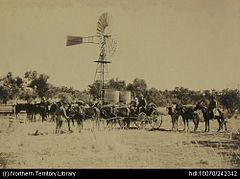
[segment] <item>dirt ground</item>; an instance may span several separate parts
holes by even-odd
[[[211,132],[204,134],[204,123],[200,123],[197,133],[193,133],[193,123],[190,121],[190,132],[176,131],[171,131],[171,121],[169,117],[165,115],[161,128],[158,130],[134,129],[121,129],[117,128],[111,129],[105,129],[102,124],[99,128],[93,127],[92,122],[84,122],[84,128],[80,134],[74,125],[72,133],[66,132],[59,134],[55,134],[55,123],[51,122],[30,122],[23,120],[21,124],[19,120],[0,117],[0,168],[159,168],[163,169],[168,168],[240,168],[240,119],[230,119],[228,122],[228,132],[217,133],[217,121],[211,121]],[[63,131],[67,131],[67,125],[65,122],[63,126]],[[180,119],[179,124],[180,130],[184,128]]]

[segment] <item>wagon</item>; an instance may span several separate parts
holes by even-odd
[[[13,115],[14,113],[14,109],[13,105],[9,104],[0,104],[0,115]]]
[[[101,117],[105,119],[107,121],[107,125],[112,124],[113,127],[117,124],[122,128],[129,128],[131,123],[137,128],[145,128],[156,129],[161,127],[162,123],[162,117],[161,113],[157,108],[153,108],[152,106],[145,108],[144,108],[139,112],[135,109],[130,106],[109,105],[108,106],[104,106],[100,109],[101,115]],[[129,113],[130,110],[130,115]]]
[[[125,117],[117,116],[113,119],[116,121],[116,119],[118,123],[121,128],[129,127],[132,122],[137,128],[156,129],[160,128],[162,124],[162,114],[161,116],[157,109],[154,109],[150,111],[142,111],[139,113],[133,112],[128,116]]]

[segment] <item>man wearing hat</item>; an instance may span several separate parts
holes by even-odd
[[[141,110],[141,109],[145,109],[147,104],[146,100],[143,95],[140,95],[139,103],[138,106],[137,110],[140,114]]]
[[[58,107],[56,121],[56,133],[59,132],[60,128],[61,129],[64,117],[68,122],[68,128],[70,132],[70,128],[69,117],[67,115],[66,110],[63,105],[63,103],[64,102],[60,101],[58,102],[57,103]]]
[[[219,116],[219,113],[217,109],[217,100],[216,100],[214,95],[212,95],[210,101],[208,108],[209,110],[213,112],[214,116]]]

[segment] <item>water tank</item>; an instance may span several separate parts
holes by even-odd
[[[105,89],[107,90],[104,90],[104,103],[110,104],[114,104],[119,103],[119,91],[109,89]]]
[[[130,104],[131,102],[131,92],[129,91],[121,91],[120,93],[119,100],[120,102],[126,104]]]

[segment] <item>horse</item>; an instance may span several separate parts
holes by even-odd
[[[76,104],[69,104],[69,105],[66,112],[67,112],[67,116],[68,116],[71,121],[72,119],[73,127],[74,125],[74,121],[76,121],[78,126],[79,131],[80,133],[83,128],[83,121],[85,116],[84,115],[82,108]]]
[[[117,120],[121,128],[127,127],[128,129],[130,126],[130,122],[131,118],[130,114],[131,114],[130,108],[127,106],[116,106],[118,107],[114,107],[113,111],[114,111],[115,116],[116,114],[116,122]]]
[[[184,128],[183,131],[186,131],[186,127],[188,132],[189,129],[189,120],[192,119],[194,124],[194,131],[195,133],[197,129],[199,124],[200,118],[199,113],[198,115],[197,109],[195,105],[177,105],[176,108],[176,114],[174,115],[181,115],[183,119],[184,124]]]
[[[227,131],[227,127],[226,122],[224,117],[224,113],[221,111],[223,110],[217,109],[217,111],[219,115],[215,115],[213,111],[213,110],[210,109],[203,105],[202,102],[198,102],[196,106],[196,109],[200,109],[202,111],[205,123],[205,132],[209,132],[210,130],[210,119],[217,119],[219,126],[218,130],[216,131],[219,132],[223,129],[223,124],[225,128],[225,131]]]
[[[177,130],[178,132],[178,119],[180,115],[175,109],[176,108],[172,106],[168,106],[170,107],[167,107],[168,113],[169,116],[170,114],[172,121],[172,130]]]
[[[21,104],[17,103],[14,107],[15,107],[14,112],[15,110],[15,114],[16,120],[18,118],[18,114],[22,111],[26,111],[26,104],[24,103],[19,103]]]
[[[15,106],[15,111],[14,109],[15,113],[16,119],[18,118],[18,114],[22,111],[26,111],[27,117],[28,119],[32,120],[34,118],[35,108],[33,104],[29,103],[17,103]]]
[[[51,121],[55,122],[57,114],[57,110],[58,106],[56,103],[52,103],[52,105],[51,103],[48,111],[48,115],[52,116],[50,117],[50,121]]]
[[[77,103],[78,105],[81,109],[84,117],[83,120],[87,120],[89,119],[93,121],[94,119],[95,121],[97,126],[99,127],[100,123],[99,124],[100,120],[100,109],[94,105],[90,106],[86,103]]]
[[[130,119],[131,109],[127,106],[119,106],[111,105],[107,105],[102,107],[101,107],[100,111],[101,115],[102,118],[106,120],[107,124],[107,127],[110,123],[112,125],[110,126],[116,125],[118,123],[120,126],[122,128],[127,126],[128,128],[130,125]]]
[[[42,123],[45,119],[46,121],[48,110],[48,104],[44,102],[39,102],[41,103],[34,104],[30,104],[31,106],[30,105],[31,113],[35,114],[33,115],[39,114],[41,116],[42,120]]]
[[[115,113],[114,115],[114,106],[110,105],[105,105],[107,106],[102,106],[100,109],[100,113],[101,119],[102,117],[105,121],[106,119],[107,126],[110,124],[112,124],[113,127],[113,124],[116,124],[116,119],[117,117]]]

